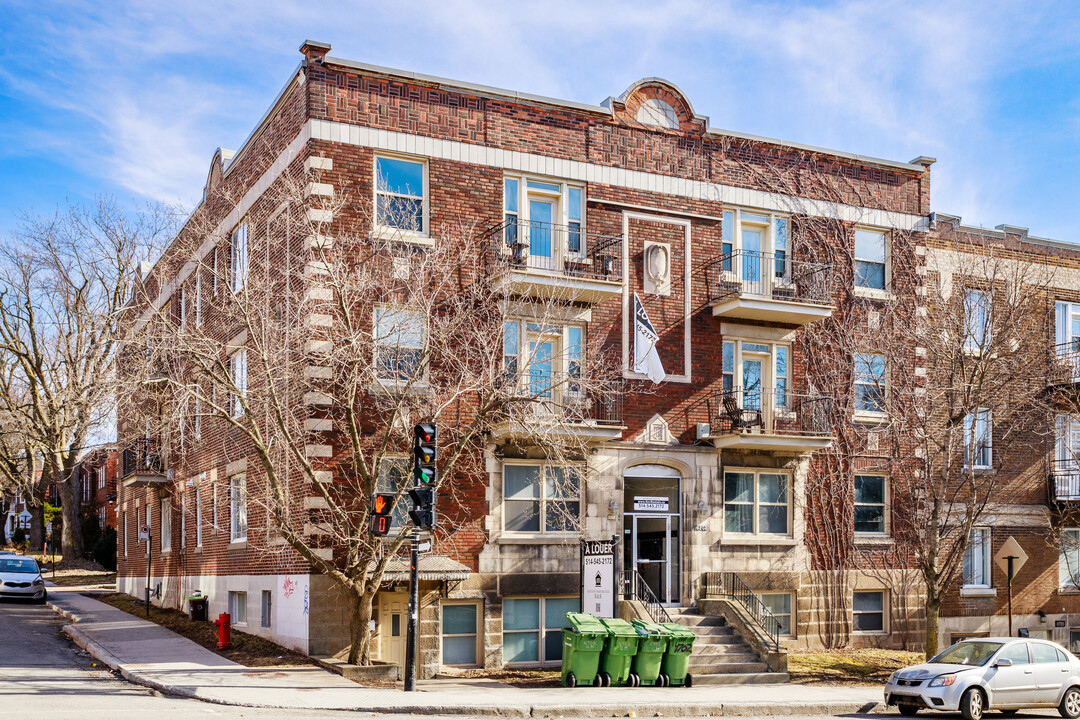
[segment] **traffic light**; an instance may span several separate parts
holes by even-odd
[[[434,488],[428,487],[417,487],[410,489],[409,494],[414,506],[409,512],[409,516],[415,527],[421,530],[432,530],[436,525],[437,516],[435,506],[436,494]]]
[[[437,482],[437,428],[435,424],[419,424],[414,427],[414,463],[413,472],[416,483],[422,486],[434,487]]]
[[[379,493],[372,497],[369,529],[372,536],[381,537],[386,535],[390,532],[392,521],[392,513],[396,496],[392,493]]]

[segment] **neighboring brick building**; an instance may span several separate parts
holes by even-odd
[[[83,514],[91,514],[97,517],[100,528],[110,527],[116,530],[117,526],[117,476],[119,456],[115,447],[110,446],[96,449],[87,454],[78,464],[76,472],[80,473],[81,489],[81,508]]]
[[[713,129],[674,85],[647,78],[597,107],[381,68],[328,57],[329,45],[304,44],[304,60],[242,149],[214,156],[207,191],[224,188],[235,203],[201,208],[230,249],[208,240],[197,252],[209,264],[272,223],[277,205],[268,191],[286,169],[318,172],[310,192],[347,189],[374,201],[378,163],[394,162],[423,181],[402,196],[423,213],[425,229],[456,219],[495,230],[488,239],[503,255],[507,224],[544,231],[509,277],[511,292],[526,306],[537,283],[571,284],[570,265],[591,267],[552,342],[564,347],[597,336],[620,361],[627,388],[619,416],[590,426],[588,465],[596,483],[578,499],[587,538],[624,537],[623,558],[666,606],[690,606],[734,572],[772,608],[791,644],[921,645],[922,613],[910,555],[893,537],[912,501],[898,466],[916,457],[913,439],[900,435],[885,445],[878,431],[887,402],[916,402],[925,347],[888,342],[897,327],[914,323],[920,312],[928,246],[930,157],[905,164]],[[209,593],[212,615],[230,609],[246,629],[309,653],[331,654],[347,643],[347,616],[331,583],[290,550],[271,549],[266,514],[240,500],[258,492],[257,462],[225,429],[197,428],[179,454],[121,425],[119,589],[141,596],[147,566],[137,527],[151,526],[154,580],[164,604],[177,605],[194,588]],[[468,497],[480,517],[438,550],[467,566],[432,567],[424,587],[422,666],[429,676],[442,664],[497,666],[556,662],[561,615],[578,604],[577,537],[530,527],[518,512],[522,496],[543,506],[541,463],[494,431],[482,482],[472,481]],[[154,307],[199,316],[212,292],[174,247],[142,283]],[[405,597],[399,572],[376,601],[376,655],[397,662],[403,655]],[[657,387],[632,369],[634,293],[638,293],[660,338],[656,348],[669,377]],[[530,333],[525,313],[515,333]],[[608,241],[606,256],[590,254]]]

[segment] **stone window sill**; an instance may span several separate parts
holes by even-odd
[[[965,586],[960,589],[960,597],[997,597],[997,589],[988,587],[973,587]]]
[[[797,540],[791,537],[785,536],[778,536],[772,537],[765,535],[760,535],[756,536],[740,536],[734,537],[730,536],[722,537],[720,546],[794,546],[798,544]]]

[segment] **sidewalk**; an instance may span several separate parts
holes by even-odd
[[[78,588],[50,587],[50,607],[73,621],[63,629],[75,643],[131,681],[168,693],[226,705],[440,715],[514,717],[624,717],[633,711],[638,718],[658,716],[845,714],[871,711],[881,700],[881,689],[876,687],[815,686],[788,685],[708,686],[689,688],[516,688],[485,680],[434,680],[418,682],[418,692],[366,688],[321,668],[248,668],[221,657],[191,641],[160,626],[78,593]]]

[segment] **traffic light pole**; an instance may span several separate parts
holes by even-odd
[[[407,626],[407,642],[406,649],[404,691],[415,691],[417,676],[418,624],[419,601],[418,592],[418,556],[419,530],[414,528],[411,534],[409,600]]]

